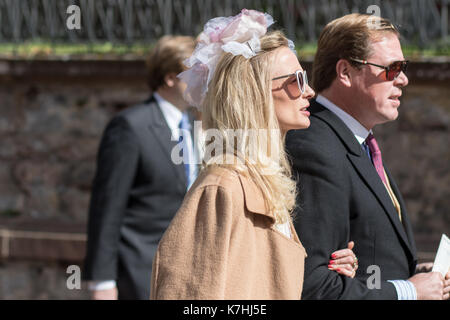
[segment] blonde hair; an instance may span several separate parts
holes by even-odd
[[[203,125],[205,129],[216,129],[223,140],[208,142],[219,148],[225,148],[225,153],[215,155],[218,157],[204,160],[206,167],[215,165],[229,167],[244,174],[249,175],[264,195],[266,208],[274,214],[277,223],[287,222],[295,206],[296,184],[291,178],[291,169],[284,148],[284,138],[280,130],[273,103],[271,89],[272,68],[275,50],[282,47],[288,47],[288,40],[281,31],[273,31],[261,37],[261,52],[249,59],[240,55],[234,56],[229,53],[224,53],[220,58],[209,86],[202,108]],[[257,137],[259,141],[249,141],[246,136],[250,130],[258,130],[265,130],[262,135],[259,131]],[[231,153],[239,163],[227,164],[223,157],[230,154],[229,146],[233,146]],[[230,129],[234,130],[233,135],[228,134]],[[264,149],[260,143],[266,144]]]
[[[312,80],[314,90],[318,93],[328,88],[336,77],[336,63],[341,59],[346,59],[355,67],[360,68],[360,65],[350,60],[351,58],[365,60],[371,55],[371,41],[376,40],[386,32],[395,34],[399,38],[399,33],[396,27],[387,19],[372,15],[353,13],[334,20],[327,24],[319,36],[317,52],[314,59]]]
[[[151,91],[156,91],[161,86],[165,85],[165,76],[171,73],[177,74],[184,71],[185,67],[183,61],[188,58],[194,50],[197,41],[192,37],[188,36],[179,36],[167,35],[160,38],[150,53],[146,61],[148,75],[148,79],[147,81]]]

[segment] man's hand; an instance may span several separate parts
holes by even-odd
[[[94,290],[92,291],[91,296],[92,300],[117,300],[118,298],[118,291],[116,286],[115,288],[103,290]]]
[[[449,270],[446,275],[445,279],[444,290],[444,295],[443,299],[445,300],[449,300],[450,298],[450,270]]]
[[[417,300],[442,300],[445,298],[444,291],[444,277],[438,272],[430,272],[428,273],[419,273],[408,279],[409,281],[413,283],[416,289],[417,293]],[[449,274],[446,275],[450,276]],[[447,296],[448,299],[448,293]]]

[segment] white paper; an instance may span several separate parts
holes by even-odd
[[[443,233],[440,243],[436,256],[432,270],[434,272],[439,272],[445,277],[446,273],[449,271],[450,267],[450,239],[444,234]]]

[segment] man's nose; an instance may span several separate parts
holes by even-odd
[[[394,85],[398,86],[403,87],[407,86],[409,82],[409,80],[405,73],[402,70],[399,75],[396,79],[395,78]]]

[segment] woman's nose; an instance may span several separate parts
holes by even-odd
[[[308,85],[306,85],[306,89],[303,95],[303,98],[310,100],[311,99],[315,96],[315,91]]]

